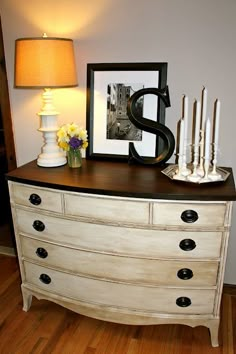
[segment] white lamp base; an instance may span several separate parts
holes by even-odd
[[[45,89],[42,96],[43,102],[43,107],[41,111],[38,115],[40,116],[40,126],[39,131],[42,132],[45,143],[42,148],[42,153],[38,156],[37,163],[39,166],[46,167],[55,167],[65,165],[67,161],[64,151],[63,153],[57,143],[57,133],[58,129],[57,122],[57,118],[58,112],[56,112],[54,107],[52,103],[52,93],[50,89]]]
[[[62,152],[58,145],[57,140],[57,135],[58,127],[56,126],[57,122],[57,115],[44,115],[41,111],[40,115],[41,121],[41,126],[38,130],[42,132],[45,143],[42,148],[42,153],[38,156],[37,163],[39,166],[46,167],[54,167],[61,166],[67,163],[67,160],[64,152]]]
[[[43,167],[56,167],[64,165],[67,163],[67,160],[65,156],[60,156],[60,154],[53,154],[55,155],[43,153],[39,155],[37,161],[37,165]]]

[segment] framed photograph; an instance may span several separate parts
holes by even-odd
[[[140,156],[149,157],[155,157],[158,153],[158,145],[161,143],[156,135],[138,129],[131,123],[127,115],[127,103],[132,94],[141,89],[146,88],[165,88],[167,84],[167,63],[97,63],[93,64],[87,64],[87,101],[86,124],[88,133],[89,145],[86,151],[86,159],[111,159],[128,160],[129,148],[129,143],[133,142],[136,149]],[[156,95],[145,95],[138,100],[137,105],[138,112],[141,116],[165,124],[165,105]]]

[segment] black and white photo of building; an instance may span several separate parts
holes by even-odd
[[[129,119],[127,115],[127,105],[128,99],[132,96],[134,92],[143,88],[144,86],[141,84],[132,84],[112,83],[107,86],[107,139],[138,141],[142,141],[142,131],[134,126]],[[141,116],[143,112],[143,96],[137,102],[138,105],[137,108]]]

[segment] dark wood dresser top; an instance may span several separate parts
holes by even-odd
[[[87,193],[129,197],[174,200],[188,200],[211,201],[236,200],[236,194],[232,168],[226,168],[231,174],[225,182],[218,182],[203,184],[196,184],[177,181],[173,181],[160,172],[165,168],[163,167],[136,165],[129,165],[124,162],[114,162],[89,160],[83,159],[83,164],[81,168],[73,169],[66,165],[60,167],[46,168],[37,166],[36,160],[26,164],[12,171],[5,176],[8,180],[45,187]]]

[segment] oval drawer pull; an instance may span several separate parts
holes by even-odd
[[[47,258],[48,254],[48,253],[44,248],[40,247],[38,248],[37,248],[36,252],[37,256],[44,259],[45,258]]]
[[[51,283],[51,279],[50,276],[49,276],[46,274],[42,273],[39,278],[42,283],[46,284],[50,284]]]
[[[182,297],[177,298],[176,301],[176,305],[180,307],[187,307],[191,305],[191,299],[187,297],[182,296]]]
[[[179,270],[177,274],[178,277],[183,280],[188,280],[192,278],[193,277],[193,273],[191,269],[185,268],[183,268]]]
[[[35,220],[33,223],[33,228],[37,231],[42,232],[45,228],[45,226],[43,222],[39,220]]]
[[[196,211],[192,210],[185,210],[181,215],[181,219],[186,223],[193,223],[197,221],[198,219],[198,213]]]
[[[36,205],[40,205],[41,203],[41,197],[37,194],[34,193],[30,195],[29,200],[31,204]]]
[[[196,246],[196,244],[194,240],[190,239],[184,239],[179,243],[179,247],[184,251],[189,251],[193,250]]]

